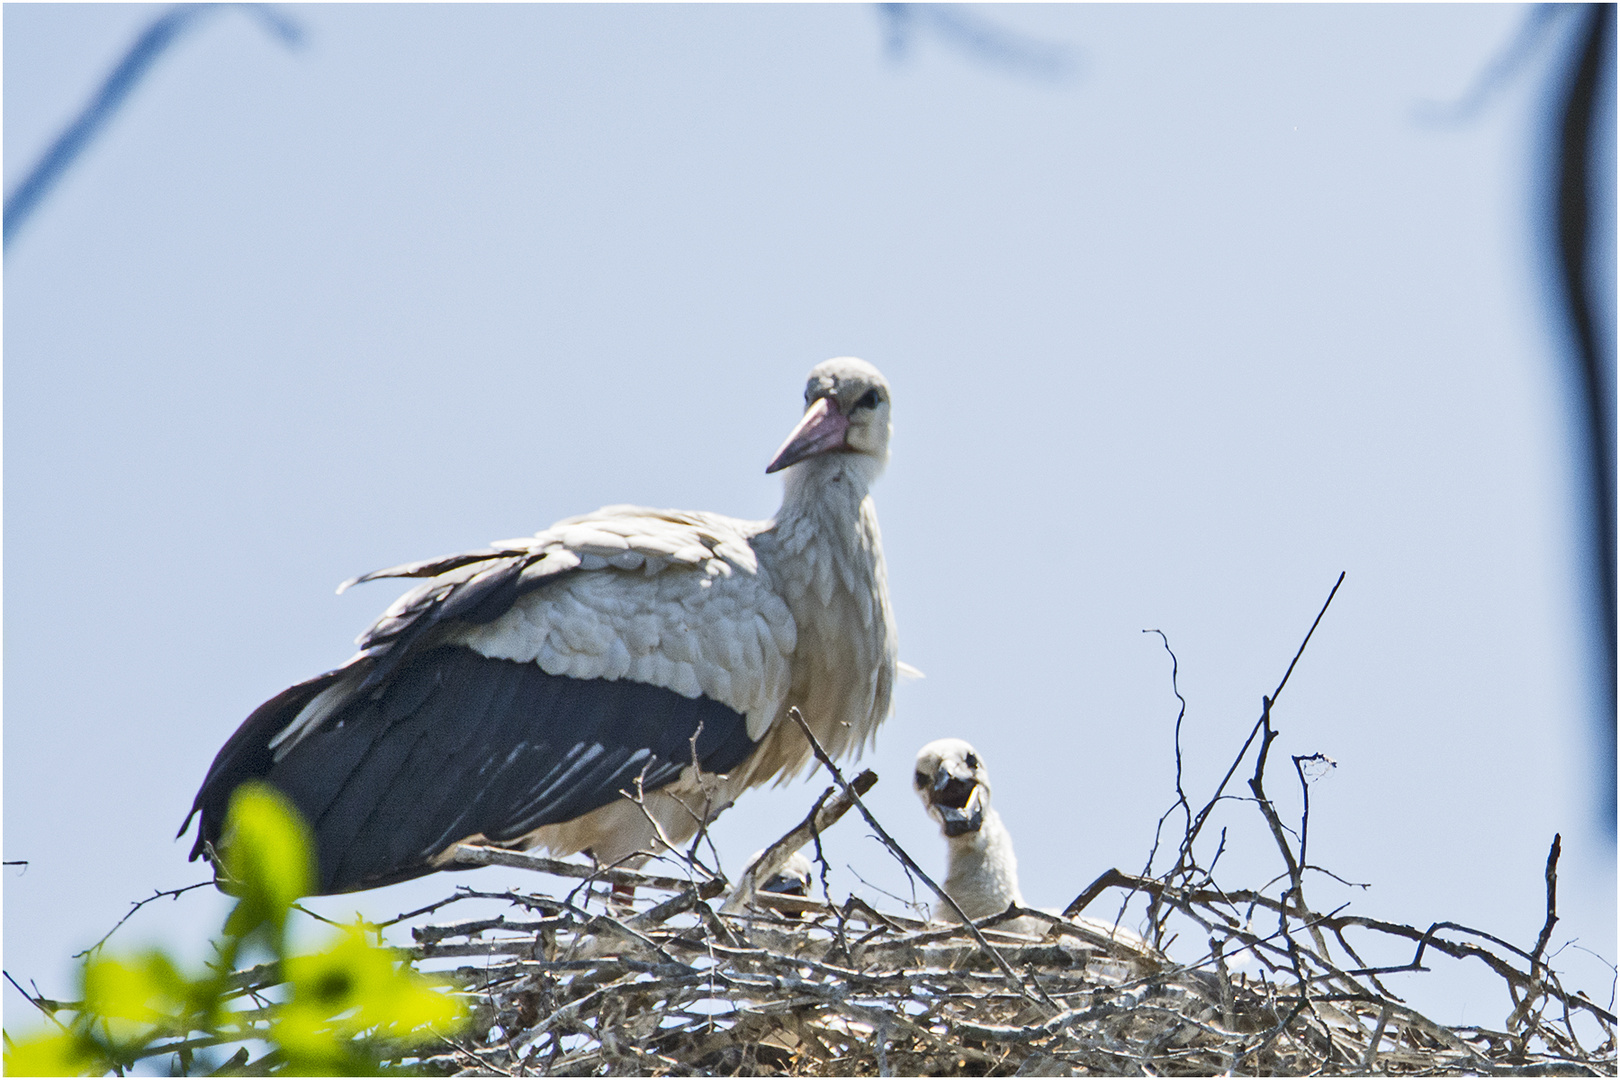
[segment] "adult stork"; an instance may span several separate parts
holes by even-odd
[[[365,574],[339,587],[387,577],[427,579],[397,600],[358,640],[360,651],[343,666],[284,690],[254,711],[218,752],[181,831],[201,814],[193,858],[214,856],[231,792],[257,778],[282,790],[303,813],[316,839],[321,894],[375,887],[446,868],[458,842],[476,841],[565,855],[584,851],[606,864],[685,839],[748,787],[793,777],[811,758],[808,743],[786,713],[796,705],[830,753],[860,753],[889,712],[898,651],[876,513],[868,491],[888,460],[890,386],[871,364],[849,357],[822,362],[808,376],[804,415],[765,470],[784,473],[784,496],[776,517],[759,523],[707,513],[613,506],[560,522],[531,538]]]

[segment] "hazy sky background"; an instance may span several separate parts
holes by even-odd
[[[919,667],[867,761],[882,777],[870,805],[925,867],[942,868],[943,845],[906,783],[916,749],[940,735],[967,737],[986,757],[1032,904],[1063,905],[1107,867],[1139,870],[1173,789],[1174,696],[1159,627],[1180,656],[1189,795],[1211,792],[1341,570],[1349,576],[1277,707],[1272,795],[1297,814],[1286,754],[1325,753],[1339,768],[1312,788],[1311,860],[1370,890],[1315,883],[1313,901],[1420,926],[1452,919],[1529,946],[1543,922],[1543,864],[1554,832],[1564,834],[1556,967],[1604,1002],[1615,948],[1615,848],[1594,817],[1568,403],[1537,202],[1550,66],[1567,24],[1466,124],[1422,124],[1419,106],[1458,99],[1522,23],[1512,6],[1057,6],[973,9],[1076,58],[1060,79],[1000,69],[925,34],[897,62],[871,6],[363,6],[286,7],[308,36],[290,52],[239,10],[216,11],[166,57],[5,256],[5,840],[4,921],[5,968],[59,998],[72,995],[70,955],[102,935],[137,898],[207,877],[173,836],[214,753],[253,707],[288,684],[335,666],[398,589],[387,582],[331,595],[349,575],[532,532],[563,516],[622,501],[768,517],[780,488],[762,469],[799,414],[804,373],[821,358],[852,353],[878,364],[895,386],[893,462],[876,490],[905,660]],[[12,4],[4,8],[5,189],[10,190],[160,7]],[[1511,1004],[1483,967],[1445,962],[1390,985],[1442,1021],[1501,1025]],[[824,779],[751,795],[714,829],[728,871],[800,818]],[[554,889],[554,880],[494,868],[316,902],[327,915],[388,917],[468,885]],[[114,941],[203,944],[225,906],[209,889],[146,907]],[[904,893],[894,862],[850,819],[828,836],[836,899],[868,882]],[[1281,869],[1253,808],[1233,806],[1221,881],[1256,887]],[[6,1025],[32,1026],[8,987]]]

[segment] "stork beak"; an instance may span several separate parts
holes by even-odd
[[[964,809],[941,807],[941,820],[944,832],[947,837],[952,838],[978,831],[982,824],[982,809],[976,806],[970,812]]]
[[[771,878],[758,888],[758,891],[797,896],[807,896],[807,884],[795,876],[779,873]]]
[[[947,768],[941,767],[929,792],[930,803],[937,812],[945,835],[951,838],[978,831],[983,822],[983,800],[977,797],[979,787],[973,779],[952,776]]]
[[[779,471],[807,458],[846,446],[846,436],[849,425],[848,418],[842,415],[829,397],[820,397],[812,404],[767,467],[766,474]]]

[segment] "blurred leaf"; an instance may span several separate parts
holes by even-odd
[[[311,891],[316,875],[310,834],[298,811],[279,791],[266,784],[252,782],[241,785],[233,794],[228,811],[222,853],[226,876],[221,885],[242,899],[225,926],[227,935],[244,938],[268,922],[279,939],[291,904]]]
[[[168,958],[159,952],[151,951],[129,962],[113,958],[99,958],[87,964],[84,974],[84,1013],[105,1021],[107,1035],[114,1045],[139,1047],[161,1033],[179,1033],[184,1030],[189,992],[188,984]]]
[[[438,1034],[456,1034],[466,1025],[468,1018],[466,1008],[460,999],[446,992],[444,985],[406,969],[396,984],[395,995],[387,1005],[388,1024],[396,1037],[411,1034],[426,1038],[430,1032]]]
[[[466,1013],[459,1000],[439,990],[440,985],[402,964],[396,951],[369,943],[361,927],[349,927],[326,951],[287,959],[284,966],[294,994],[287,1011],[319,1013],[334,1020],[335,1028],[351,1035],[376,1029],[400,1038],[430,1026],[446,1032],[462,1025]]]
[[[350,1038],[335,1029],[323,1010],[294,1002],[282,1007],[273,1028],[273,1043],[279,1047],[294,1072],[311,1074],[328,1073],[354,1074],[369,1070],[364,1067]]]
[[[273,788],[257,783],[240,787],[230,802],[222,851],[221,885],[240,898],[216,944],[217,960],[195,978],[188,978],[165,952],[156,949],[125,959],[92,954],[83,967],[83,999],[70,1030],[41,1033],[7,1048],[6,1073],[13,1075],[56,1075],[120,1071],[143,1059],[164,1058],[185,1074],[195,1064],[188,1051],[174,1049],[177,1041],[199,1032],[222,1044],[264,1039],[272,1048],[252,1067],[258,1072],[325,1074],[376,1074],[383,1044],[395,1051],[459,1031],[467,1022],[467,1009],[444,985],[415,971],[403,952],[370,942],[364,921],[345,928],[326,948],[303,956],[286,956],[285,929],[289,911],[315,880],[311,836],[296,810]],[[243,941],[270,930],[262,941],[272,961],[248,990],[253,1006],[240,996],[233,972]],[[289,997],[279,1006],[259,995],[277,981],[277,966]]]
[[[51,1030],[43,1032],[13,1043],[9,1039],[4,1059],[5,1073],[9,1076],[50,1076],[83,1075],[104,1071],[100,1064],[86,1053],[79,1039],[67,1032]]]
[[[94,960],[86,969],[84,981],[84,1004],[86,1009],[106,1017],[114,1017],[159,1024],[183,1009],[188,995],[186,982],[168,958],[160,952],[150,951],[130,963],[111,958]]]

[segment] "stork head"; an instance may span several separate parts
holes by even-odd
[[[753,903],[756,908],[768,908],[789,919],[799,919],[803,914],[790,905],[780,906],[771,902],[771,897],[810,897],[814,866],[801,851],[796,851],[768,878],[756,882]],[[763,850],[752,855],[746,865],[745,875],[755,871],[763,854]],[[745,882],[740,877],[733,893],[734,898],[741,893]]]
[[[759,885],[759,891],[803,897],[809,896],[813,877],[813,866],[807,857],[801,852],[795,852],[783,866],[768,879]]]
[[[914,785],[930,816],[938,821],[946,838],[954,838],[977,832],[983,823],[991,795],[987,770],[973,747],[962,739],[946,738],[929,743],[919,751],[915,765]]]
[[[805,390],[806,412],[766,469],[767,474],[779,471],[806,459],[829,454],[863,455],[874,460],[879,470],[887,460],[890,431],[890,388],[882,375],[874,366],[852,356],[830,359],[812,368]]]

